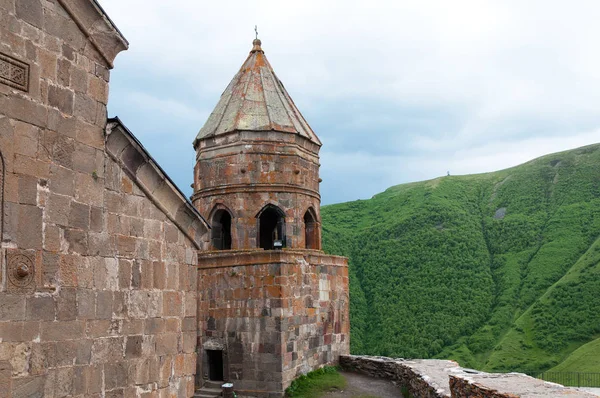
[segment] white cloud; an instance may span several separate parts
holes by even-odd
[[[189,119],[189,131],[197,131],[250,49],[254,27],[257,23],[267,56],[301,110],[306,114],[328,117],[320,108],[336,103],[386,103],[386,114],[362,113],[359,105],[345,120],[308,120],[314,125],[335,125],[353,129],[355,143],[344,142],[345,136],[331,137],[325,145],[338,145],[343,141],[346,154],[325,146],[322,171],[330,176],[323,184],[325,192],[331,179],[356,177],[347,194],[330,193],[327,202],[370,196],[390,184],[444,174],[449,168],[452,173],[471,173],[507,167],[545,153],[570,148],[572,144],[598,142],[600,123],[600,56],[596,40],[600,36],[599,1],[518,0],[394,1],[316,1],[289,2],[270,0],[218,2],[139,0],[99,0],[130,42],[130,50],[118,56],[113,74],[133,74],[148,82],[145,92],[150,94],[155,77],[186,82],[180,100],[134,97],[133,103],[150,107],[149,119],[167,114]],[[398,126],[409,110],[420,110],[419,118],[430,118],[432,127],[424,131],[408,131]],[[384,158],[361,144],[375,139],[412,153],[411,159],[400,153]],[[111,101],[131,95],[131,90],[111,85]],[[357,157],[382,181],[375,188],[372,175],[361,171]],[[445,119],[453,119],[455,123],[444,127]]]
[[[188,120],[188,121],[198,123],[203,123],[207,118],[209,114],[206,112],[201,112],[193,107],[174,99],[162,99],[143,92],[127,92],[125,97],[130,106],[134,107],[143,112],[147,112],[149,116],[159,114],[169,117]]]

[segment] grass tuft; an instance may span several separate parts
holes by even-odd
[[[297,378],[291,384],[285,391],[286,397],[295,398],[313,398],[321,396],[325,392],[333,390],[340,390],[346,387],[346,379],[338,371],[336,367],[327,366],[308,373]]]

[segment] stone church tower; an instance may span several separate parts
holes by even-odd
[[[193,202],[203,215],[209,218],[213,229],[211,243],[214,249],[273,249],[275,244],[288,248],[320,249],[319,186],[319,161],[318,154],[321,143],[297,108],[265,57],[260,40],[255,39],[250,54],[221,97],[216,107],[194,141],[197,156]],[[235,223],[231,221],[235,213]]]
[[[321,250],[319,151],[321,142],[303,117],[266,58],[259,39],[255,39],[249,56],[222,95],[216,107],[194,141],[196,156],[193,203],[211,225],[210,250],[199,254],[198,285],[198,320],[199,324],[197,384],[201,385],[212,380],[232,381],[239,394],[252,396],[279,396],[295,377],[326,364],[336,363],[339,356],[349,352],[348,279],[347,259],[325,255]]]

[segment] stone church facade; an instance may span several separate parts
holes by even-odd
[[[115,56],[129,45],[95,0],[0,0],[0,397],[192,397],[196,391],[222,381],[232,383],[240,396],[279,396],[296,376],[326,364],[334,363],[349,350],[348,283],[346,258],[325,255],[320,249],[318,154],[320,143],[273,72],[258,41],[194,143],[197,157],[192,201],[188,200],[119,119],[106,119],[109,78]]]

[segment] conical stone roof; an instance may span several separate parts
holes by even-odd
[[[262,50],[260,40],[255,39],[249,56],[223,93],[217,105],[198,134],[194,142],[194,146],[202,139],[236,131],[275,131],[299,134],[320,146],[321,142],[301,114],[281,82],[277,77]]]

